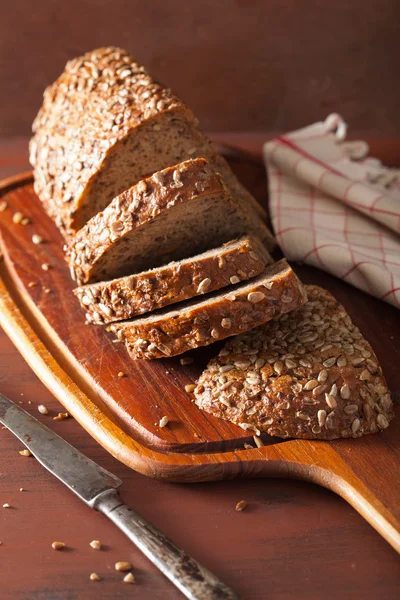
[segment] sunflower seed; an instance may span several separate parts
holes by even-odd
[[[253,304],[259,303],[260,302],[265,298],[265,294],[261,293],[263,292],[255,291],[257,292],[250,292],[247,297],[247,300]]]
[[[332,409],[336,407],[337,406],[337,402],[335,398],[331,395],[329,394],[325,394],[325,399],[328,406]]]
[[[321,371],[320,372],[317,378],[319,383],[325,383],[328,377],[328,373],[325,369]]]
[[[361,425],[360,419],[356,418],[355,418],[352,423],[351,425],[351,429],[354,435],[360,429],[360,425]]]
[[[349,404],[351,405],[347,405],[344,409],[344,413],[348,415],[356,413],[358,410],[358,406],[354,404]]]
[[[305,385],[303,386],[304,390],[309,391],[313,390],[314,388],[318,386],[318,382],[316,379],[312,379],[308,381],[307,381]]]
[[[206,278],[202,280],[198,286],[197,291],[198,294],[202,294],[205,293],[210,286],[211,282],[211,280],[210,278]]]
[[[320,427],[323,427],[326,421],[326,418],[327,414],[325,410],[319,410],[317,414],[318,422]]]
[[[349,399],[351,394],[349,386],[346,384],[344,384],[340,389],[340,394],[341,398],[345,400]]]
[[[377,423],[380,428],[383,429],[387,428],[389,425],[389,423],[386,417],[382,414],[378,414],[377,419]]]
[[[322,363],[324,367],[330,368],[331,367],[334,365],[336,361],[336,357],[330,357]]]

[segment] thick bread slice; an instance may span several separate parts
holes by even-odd
[[[220,177],[204,159],[194,159],[164,170],[142,181],[113,200],[104,211],[97,214],[70,241],[67,251],[71,272],[79,285],[122,276],[146,269],[153,268],[172,260],[178,260],[219,245],[243,234],[253,234],[262,236],[263,232],[237,208]]]
[[[253,328],[289,311],[306,302],[306,294],[301,283],[284,259],[268,267],[262,274],[250,282],[233,287],[228,291],[214,293],[203,299],[187,302],[173,310],[165,309],[148,317],[142,317],[109,326],[125,344],[132,358],[160,358],[177,355],[194,348],[200,347]]]
[[[110,47],[95,50],[68,62],[62,75],[45,91],[43,104],[33,124],[33,136],[30,146],[30,160],[34,168],[35,190],[47,211],[67,237],[77,231],[95,214],[106,207],[112,199],[145,177],[190,158],[203,157],[209,160],[224,179],[234,197],[244,210],[265,215],[259,204],[241,185],[215,147],[197,127],[197,122],[191,111],[169,89],[155,81],[143,67],[137,63],[122,49]],[[269,244],[273,245],[272,235],[267,233]]]
[[[394,415],[393,406],[388,388],[379,363],[369,343],[365,340],[344,309],[329,292],[316,286],[306,286],[309,301],[306,305],[265,325],[229,341],[216,358],[212,359],[200,378],[195,390],[196,402],[200,408],[218,417],[229,420],[258,435],[263,431],[273,436],[329,440],[342,437],[357,437],[386,428]]]
[[[86,285],[75,289],[74,293],[85,310],[88,322],[104,324],[126,319],[223,288],[259,275],[267,265],[273,262],[267,250],[256,238],[243,238],[229,242],[224,245],[178,262],[172,262],[158,268],[114,280]]]

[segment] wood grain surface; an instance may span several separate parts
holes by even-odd
[[[255,502],[251,502],[247,513],[235,513],[233,510],[233,504],[239,499],[239,497],[234,500],[230,509],[232,518],[234,517],[239,525],[231,525],[226,528],[222,527],[224,522],[225,522],[223,517],[221,517],[221,529],[217,528],[213,529],[214,534],[206,544],[202,543],[200,540],[205,538],[201,536],[200,537],[197,544],[197,539],[195,535],[193,539],[190,534],[186,535],[186,544],[178,537],[179,535],[177,523],[179,522],[184,528],[186,532],[188,531],[185,525],[186,521],[189,527],[193,525],[190,519],[187,522],[183,516],[182,518],[182,510],[178,510],[178,514],[173,511],[169,514],[175,514],[176,518],[174,522],[173,518],[171,523],[173,530],[168,529],[168,533],[178,541],[184,545],[194,554],[200,559],[202,559],[201,553],[194,551],[203,549],[203,557],[208,559],[211,561],[204,560],[203,561],[215,570],[219,575],[240,592],[242,592],[244,598],[263,598],[268,597],[285,598],[285,597],[289,598],[294,596],[299,597],[303,597],[302,594],[305,596],[319,598],[325,582],[325,577],[331,574],[331,578],[333,577],[337,580],[335,584],[331,585],[328,591],[328,598],[330,593],[332,593],[332,597],[338,597],[333,594],[344,594],[348,597],[358,598],[360,593],[365,597],[375,597],[372,592],[373,590],[377,591],[379,587],[379,596],[388,598],[395,597],[393,594],[395,589],[396,581],[398,582],[398,576],[399,574],[395,566],[395,562],[390,563],[390,559],[381,557],[392,556],[390,553],[388,556],[387,552],[379,550],[379,554],[375,556],[373,551],[371,556],[374,556],[377,563],[372,560],[369,564],[368,560],[362,560],[363,564],[361,572],[357,570],[357,563],[361,555],[365,557],[365,542],[361,542],[355,546],[353,545],[354,540],[352,535],[350,540],[348,534],[343,532],[343,526],[335,530],[335,526],[331,524],[335,522],[333,515],[326,515],[321,519],[321,504],[314,505],[314,513],[316,505],[318,507],[315,513],[319,515],[317,520],[319,524],[318,527],[314,522],[315,528],[315,533],[319,532],[316,538],[310,538],[303,532],[304,539],[301,539],[302,535],[297,538],[295,533],[293,536],[288,535],[288,528],[293,527],[297,530],[300,524],[301,529],[302,518],[297,513],[297,520],[294,513],[290,517],[290,509],[291,502],[288,502],[289,508],[287,506],[284,511],[286,518],[282,514],[283,521],[279,519],[279,527],[277,531],[276,527],[277,523],[274,523],[274,510],[270,515],[271,519],[269,522],[269,526],[273,528],[270,533],[265,534],[265,526],[259,521],[257,526],[256,522],[244,524],[240,526],[238,519],[243,517],[252,518],[251,516],[258,512],[260,510],[260,506]],[[209,530],[204,523],[205,521],[210,521],[209,517],[204,515],[213,515],[214,508],[217,510],[215,514],[221,516],[221,510],[223,506],[214,507],[212,501],[213,497],[213,489],[230,489],[238,492],[242,490],[240,482],[234,483],[226,483],[227,488],[219,488],[218,484],[206,485],[202,488],[195,486],[191,486],[188,488],[179,487],[177,490],[177,486],[164,484],[159,484],[161,488],[157,495],[166,490],[175,490],[178,495],[174,497],[178,504],[178,506],[185,510],[187,509],[191,515],[193,520],[193,512],[191,512],[193,505],[187,508],[183,501],[183,497],[187,494],[186,490],[194,490],[203,489],[203,493],[206,493],[204,508],[203,512],[200,511],[199,519],[197,522],[200,528],[205,526],[208,532]],[[87,586],[102,585],[88,582],[86,577],[85,584],[82,579],[82,586],[80,581],[77,583],[75,589],[73,585],[68,585],[68,596],[66,596],[66,592],[67,588],[60,586],[60,592],[57,597],[69,597],[73,598],[78,597],[91,597],[91,593],[96,593],[90,591],[90,588],[86,591]],[[33,593],[33,588],[28,586],[28,588],[20,587],[19,590],[25,589],[26,597],[32,598],[49,598],[55,596],[44,595],[51,592],[46,592],[43,583],[43,579],[41,579],[42,583],[35,592],[36,596]],[[256,487],[257,490],[263,489],[268,490],[273,490],[275,483],[278,487],[276,489],[284,489],[288,482],[282,482],[266,481],[264,482],[253,482],[253,484],[249,482],[244,485],[251,485],[249,486],[255,485],[257,486],[262,485],[262,487]],[[138,589],[135,593],[139,593],[138,597],[145,598],[154,598],[161,597],[161,595],[157,595],[157,584],[154,589],[149,588],[146,586],[140,587],[140,593]],[[15,399],[17,394],[19,393],[20,379],[18,377],[18,386],[16,386],[14,371],[12,374],[12,381],[11,385],[15,387],[9,393],[4,387],[8,387],[3,383],[9,381],[5,376],[3,379],[2,384],[2,391]],[[157,515],[157,505],[159,510],[158,515],[163,514],[161,515],[167,516],[163,512],[164,507],[163,503],[164,495],[160,500],[161,508],[155,495],[147,497],[147,504],[154,507],[155,512]],[[98,594],[102,593],[105,596],[98,596],[103,598],[114,597],[116,598],[121,597],[126,597],[127,592],[124,590],[112,592],[114,596],[110,595],[106,595],[108,593],[105,581],[104,583],[103,592],[97,592]],[[87,510],[84,506],[77,508],[77,512],[83,516],[81,518],[85,519],[83,513],[87,515],[87,521],[90,522],[92,517],[94,520],[99,518],[99,515],[87,514]],[[71,420],[70,422],[66,421],[61,423],[57,423],[49,422],[52,426],[56,425],[59,427],[65,427],[63,431],[67,432],[67,428],[71,429],[76,424]],[[358,559],[353,563],[351,563],[344,557],[349,556],[348,552],[349,547],[353,549]],[[17,477],[17,473],[13,473],[12,478],[8,472],[6,482],[7,489],[4,491],[9,491],[10,494],[13,489],[8,487],[13,480]],[[9,534],[14,530],[11,523],[13,514],[11,510],[5,515],[7,518],[5,522],[10,524]],[[51,531],[51,527],[55,524],[48,525],[48,519],[46,519],[46,528],[42,528],[42,532],[38,527],[36,531],[39,532],[39,538],[41,539],[45,531],[47,536],[47,526]],[[34,462],[18,456],[17,452],[15,450],[15,457],[13,460],[20,464],[16,461],[29,461],[29,468],[31,469]],[[13,447],[13,441],[8,433],[9,432],[2,432],[1,439],[8,440],[7,443]],[[233,562],[229,557],[233,556],[231,547],[233,538],[235,540],[236,553],[236,558]],[[11,495],[15,501],[22,502],[18,499],[23,497],[24,492],[18,492],[16,491]],[[5,592],[10,595],[4,597],[25,597],[21,595],[18,596],[16,590],[13,596],[12,587],[8,587]],[[135,505],[135,490],[131,486],[131,501],[134,506],[139,509],[137,502]],[[58,554],[55,559],[53,551],[48,550],[50,562],[54,563],[56,559],[58,564]],[[382,570],[385,570],[388,564],[391,564],[393,570],[389,569],[390,576],[385,571],[385,576],[381,578]],[[75,554],[75,561],[77,562],[82,563],[82,559],[78,560],[77,555],[81,554],[81,551],[77,548],[74,553],[72,551],[70,554]],[[216,547],[223,551],[224,555],[217,558],[214,551]],[[124,471],[123,479],[127,478],[131,481],[139,476],[131,473],[128,478]],[[279,501],[279,493],[275,502],[279,507],[283,509],[284,500]],[[308,492],[304,490],[306,495],[315,493],[315,488],[309,485]],[[87,448],[92,447],[95,453],[100,451],[99,449],[89,442],[86,447]],[[236,531],[236,527],[243,530],[242,535],[248,535],[247,540],[240,537],[240,532]],[[3,532],[0,537],[3,542],[3,546],[0,547],[0,551],[4,552],[6,545],[2,537],[4,537]],[[260,561],[264,564],[264,568],[261,568],[261,572],[256,571],[256,564],[260,566]],[[67,498],[65,501],[68,506],[77,502],[78,502],[74,497],[69,503]],[[319,562],[321,569],[321,573],[314,569],[314,565]],[[325,562],[329,562],[327,566],[324,562],[324,572],[322,575],[322,566],[323,562],[321,557],[325,556]],[[198,505],[197,501],[200,497],[194,492],[194,496],[197,500],[192,500],[197,507]],[[173,598],[176,596],[176,592],[168,589],[167,594],[171,591],[171,596],[166,596]],[[224,577],[224,569],[218,571],[218,565],[225,566],[226,577]],[[377,574],[376,569],[372,569],[373,565],[379,565],[379,577]],[[142,575],[146,579],[144,575],[151,572],[151,568],[146,566],[147,571]],[[83,565],[80,564],[79,567],[82,578],[83,576]],[[329,536],[323,540],[319,537],[326,535],[329,530]],[[158,520],[154,520],[158,526],[162,527],[162,523]],[[271,544],[272,540],[271,536],[273,530],[274,533],[274,538],[275,542]],[[243,561],[241,569],[237,566],[241,559]],[[144,514],[149,518],[149,512],[143,509]],[[121,468],[125,469],[119,465],[117,471],[121,474]],[[78,536],[82,536],[82,530],[80,526]],[[364,569],[366,563],[370,565],[370,569]],[[330,495],[328,494],[329,501],[335,503]],[[6,470],[7,466],[5,462],[4,469],[2,465],[2,472]],[[193,546],[189,547],[187,546],[191,539]],[[75,443],[72,439],[68,438],[66,432],[64,435],[71,441]],[[169,523],[168,515],[164,522]],[[83,445],[80,445],[78,440],[78,446],[81,450]],[[339,537],[335,539],[335,535],[340,532]],[[335,571],[338,576],[339,572],[341,576],[334,577]],[[23,403],[27,402],[28,398],[24,398]],[[305,556],[307,556],[307,562],[304,564]],[[40,497],[45,498],[43,491]],[[11,498],[6,500],[12,504]],[[298,563],[297,564],[294,556],[297,556]],[[77,522],[77,515],[75,514],[75,522]],[[315,540],[310,544],[305,541],[310,542],[310,540]],[[370,581],[367,587],[365,581]],[[210,560],[213,556],[215,563]],[[113,573],[109,575],[112,580],[112,575],[115,577]],[[161,581],[161,586],[159,592],[162,588],[163,581]],[[301,582],[300,591],[298,588],[299,586],[299,582]],[[42,480],[47,481],[45,475]],[[12,548],[14,544],[10,543],[10,548]],[[21,463],[21,468],[24,467],[24,463]],[[346,548],[346,550],[343,555],[343,548]],[[0,494],[4,496],[3,489]],[[158,576],[154,574],[155,581]],[[31,398],[37,402],[36,398],[31,397]],[[294,489],[302,489],[300,485],[300,488],[295,487]],[[320,498],[320,492],[318,492],[318,498]],[[240,543],[236,547],[236,542],[240,542]],[[269,590],[268,596],[265,590]],[[343,507],[338,500],[339,506]],[[290,484],[296,486],[301,484]],[[212,549],[209,547],[211,541]],[[143,478],[139,478],[140,481],[143,481]],[[82,435],[82,440],[86,437]],[[12,457],[10,454],[10,459],[12,462]],[[386,465],[387,469],[391,465]],[[143,502],[145,502],[145,498],[143,496]],[[95,537],[100,537],[97,533]],[[332,558],[332,552],[334,557],[334,561]],[[71,527],[67,528],[70,532]],[[374,537],[374,539],[377,544],[377,540]],[[291,563],[295,562],[296,566]],[[106,465],[110,463],[102,463]],[[138,489],[142,489],[140,485]],[[322,495],[323,498],[326,491]],[[262,501],[260,505],[264,505]],[[174,531],[177,535],[173,535]],[[341,552],[338,548],[342,548]],[[69,556],[67,552],[65,556]],[[244,564],[246,566],[243,571]],[[21,582],[21,578],[19,578],[19,582]],[[192,494],[189,495],[192,499]],[[261,517],[260,512],[258,517]],[[32,571],[30,571],[31,575],[32,578]],[[239,570],[242,573],[239,575]],[[26,579],[23,580],[26,584]],[[38,489],[35,485],[36,491]],[[275,516],[280,512],[278,511]],[[226,576],[230,573],[229,577]],[[107,460],[113,460],[107,458]],[[51,485],[49,481],[48,485]],[[65,528],[64,531],[68,531]],[[132,555],[132,549],[130,551]],[[67,564],[71,565],[71,562]],[[300,577],[298,575],[302,573]],[[35,576],[37,580],[37,574]],[[28,593],[27,589],[29,590],[29,595]],[[289,511],[287,514],[286,510]],[[120,592],[121,596],[118,595]],[[180,500],[182,498],[182,503]],[[53,588],[55,587],[53,583]],[[251,532],[249,529],[250,526]],[[271,572],[272,569],[273,575]],[[144,506],[146,508],[145,503]]]
[[[0,80],[2,84],[0,99],[0,136],[29,135],[32,121],[41,103],[43,90],[59,76],[67,60],[97,47],[112,44],[124,47],[186,101],[200,119],[202,126],[209,130],[290,130],[324,118],[331,112],[341,112],[352,128],[382,135],[400,135],[399,95],[400,41],[398,31],[400,4],[397,0],[309,0],[305,3],[297,0],[181,0],[144,2],[140,0],[38,0],[33,11],[29,0],[1,1],[0,38]]]

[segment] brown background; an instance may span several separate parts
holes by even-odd
[[[397,0],[195,0],[15,0],[0,0],[0,136],[29,135],[31,122],[39,106],[44,88],[56,78],[69,58],[101,45],[113,44],[125,47],[140,61],[144,62],[156,76],[169,84],[197,113],[205,129],[217,131],[250,130],[281,131],[304,125],[324,117],[332,111],[341,112],[351,124],[353,130],[383,135],[400,134],[400,38],[399,34],[400,4]]]

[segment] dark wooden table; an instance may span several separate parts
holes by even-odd
[[[326,490],[306,483],[281,480],[232,481],[208,484],[177,485],[150,480],[128,469],[110,456],[72,419],[58,422],[38,414],[36,407],[39,402],[58,412],[60,406],[27,366],[4,333],[0,331],[0,391],[35,415],[83,452],[120,477],[124,482],[121,492],[124,500],[217,574],[246,600],[321,599],[394,600],[399,595],[400,567],[398,555],[357,513],[338,497]],[[21,444],[7,430],[0,430],[0,600],[117,600],[133,597],[142,600],[177,600],[183,597],[174,588],[110,522],[86,507],[33,459],[20,456]],[[26,140],[0,141],[0,178],[28,169]],[[257,154],[265,135],[226,135],[222,138]],[[400,163],[400,140],[383,140],[374,142],[375,153]],[[117,560],[127,560],[133,563],[137,584],[132,586],[122,583],[122,576],[113,569]],[[98,553],[90,548],[89,541],[99,538],[105,549]],[[67,548],[59,553],[52,550],[51,543],[56,540],[65,542]],[[247,511],[235,512],[235,505],[242,498],[249,503]],[[91,582],[88,577],[94,571],[102,577],[101,582]],[[1,508],[4,503],[10,503],[11,509]]]

